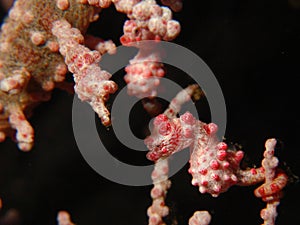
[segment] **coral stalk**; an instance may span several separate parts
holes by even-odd
[[[262,198],[267,204],[266,208],[261,211],[261,217],[264,221],[263,225],[275,225],[275,220],[277,216],[277,207],[280,203],[281,192],[279,191],[287,184],[287,176],[283,173],[276,174],[277,168],[279,162],[278,158],[274,156],[274,151],[276,144],[276,139],[270,139],[266,141],[265,146],[266,149],[264,153],[264,158],[262,161],[262,168],[264,168],[265,179],[265,183],[261,186],[255,190],[255,195]]]
[[[82,45],[84,39],[79,30],[75,28],[71,28],[71,25],[65,20],[54,21],[52,32],[57,38],[59,45],[59,51],[65,58],[65,62],[68,66],[69,71],[73,73],[75,84],[75,91],[80,99],[89,103],[101,119],[102,123],[106,126],[110,124],[109,111],[106,109],[105,104],[109,94],[114,93],[117,89],[116,83],[108,79],[112,76],[107,71],[101,70],[98,64],[101,58],[99,51],[91,51]]]
[[[154,186],[151,191],[151,196],[153,200],[152,205],[148,208],[147,213],[149,217],[149,225],[165,225],[162,218],[168,215],[169,213],[169,209],[165,204],[165,200],[167,192],[171,185],[171,181],[169,180],[168,179],[168,172],[169,168],[168,163],[168,159],[160,159],[162,160],[158,160],[155,164],[154,171],[153,171],[151,176],[153,181]]]

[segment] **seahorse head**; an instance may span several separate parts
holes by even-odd
[[[149,160],[154,161],[158,160],[159,158],[166,157],[177,151],[179,146],[180,126],[178,126],[178,118],[173,119],[169,119],[165,114],[160,114],[154,119],[153,123],[153,127],[151,133],[151,135],[147,137],[144,141],[146,145],[149,150],[147,157]]]

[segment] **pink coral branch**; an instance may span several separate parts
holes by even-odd
[[[151,40],[172,40],[180,33],[180,26],[178,22],[172,19],[172,12],[167,8],[158,6],[154,0],[147,0],[134,4],[132,10],[127,10],[126,12],[130,20],[127,20],[124,25],[124,34],[120,39],[121,43],[126,46],[134,46],[139,48],[139,52],[126,68],[126,74],[124,78],[127,84],[129,95],[133,95],[140,98],[147,97],[152,97],[156,96],[156,88],[159,84],[159,78],[163,77],[165,74],[162,63],[160,63],[161,59],[160,52],[156,47],[148,43],[139,43],[140,41]],[[120,4],[123,1],[119,1]]]
[[[276,143],[276,139],[268,139],[265,144],[266,149],[264,153],[264,158],[262,161],[262,166],[264,169],[265,179],[265,183],[258,188],[254,192],[257,197],[262,197],[262,199],[268,203],[265,209],[261,210],[261,217],[264,221],[263,225],[275,225],[275,221],[277,216],[277,212],[276,207],[280,204],[280,200],[279,200],[281,196],[280,192],[286,185],[288,179],[286,174],[281,172],[278,174],[276,174],[277,168],[279,162],[278,158],[274,156],[274,151]]]
[[[68,68],[74,75],[75,87],[75,91],[80,99],[89,103],[101,119],[102,123],[106,126],[110,124],[109,112],[105,106],[105,103],[108,98],[109,94],[114,93],[117,89],[117,85],[112,81],[107,80],[112,76],[108,72],[101,70],[98,64],[100,60],[101,56],[98,51],[91,51],[82,45],[84,39],[79,30],[75,28],[71,28],[71,25],[66,20],[54,21],[52,32],[58,39],[60,53],[65,57],[65,62],[68,66]]]
[[[9,121],[12,127],[12,128],[16,129],[17,133],[16,134],[16,138],[18,142],[18,145],[21,150],[26,151],[30,150],[32,148],[33,142],[34,132],[32,127],[26,119],[25,116],[22,111],[18,106],[13,107],[12,105],[9,109],[10,111]]]
[[[148,208],[147,213],[149,217],[149,225],[165,225],[165,224],[162,219],[164,217],[168,215],[169,213],[169,209],[165,204],[165,200],[168,189],[171,187],[171,182],[168,178],[168,174],[169,168],[168,163],[168,159],[159,159],[155,164],[154,171],[153,171],[151,176],[153,181],[154,186],[151,191],[151,196],[153,200],[152,205]]]

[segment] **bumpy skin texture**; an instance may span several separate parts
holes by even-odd
[[[277,214],[276,208],[279,204],[282,189],[287,185],[288,178],[284,171],[278,168],[278,159],[274,155],[274,151],[276,143],[276,139],[267,139],[265,146],[264,158],[262,161],[262,166],[258,168],[249,168],[244,170],[240,168],[240,163],[244,155],[242,151],[233,150],[228,148],[227,143],[219,141],[216,135],[218,128],[216,124],[212,123],[207,124],[197,119],[189,112],[184,113],[178,119],[176,116],[180,111],[181,105],[190,100],[190,96],[194,95],[197,89],[197,85],[190,85],[184,90],[178,93],[171,102],[168,109],[164,113],[159,115],[154,119],[151,134],[144,140],[149,150],[147,158],[158,164],[163,160],[168,160],[169,156],[189,146],[191,150],[189,173],[192,175],[192,184],[199,187],[200,193],[208,193],[215,197],[224,192],[234,185],[246,186],[265,182],[254,191],[255,196],[260,198],[267,203],[266,208],[261,211],[261,217],[264,221],[264,225],[274,225]],[[209,224],[211,218],[208,212],[204,211],[198,211],[190,218],[189,225],[205,225]]]
[[[152,205],[148,208],[147,212],[148,218],[149,216],[148,225],[166,225],[163,220],[163,217],[167,216],[169,214],[169,210],[168,206],[165,205],[165,200],[167,193],[168,190],[171,186],[171,182],[168,178],[169,165],[168,164],[168,159],[161,159],[163,160],[158,160],[155,164],[155,166],[151,176],[154,185],[151,191]]]
[[[232,186],[236,184],[241,186],[252,185],[264,181],[265,177],[265,171],[264,167],[241,170],[240,163],[244,155],[242,151],[228,149],[226,142],[220,142],[216,136],[217,129],[217,125],[213,123],[207,124],[197,120],[191,113],[187,112],[177,118],[168,118],[165,114],[161,114],[154,119],[153,124],[153,129],[150,136],[145,139],[145,143],[150,151],[147,155],[149,160],[156,161],[162,158],[165,158],[187,147],[191,147],[190,167],[189,172],[193,176],[192,184],[199,187],[200,193],[208,193],[215,197],[226,191]],[[263,198],[269,196],[273,196],[278,192],[286,185],[287,177],[282,171],[277,171],[275,179],[260,187],[255,192],[255,196]],[[278,170],[274,167],[274,173]]]
[[[53,21],[65,18],[72,26],[78,28],[83,34],[93,19],[95,12],[94,8],[88,5],[78,4],[76,0],[70,0],[67,8],[60,9],[56,1],[24,0],[17,0],[14,5],[1,29],[0,42],[0,141],[4,140],[6,136],[13,136],[16,129],[16,138],[21,150],[30,150],[33,144],[33,129],[26,120],[30,115],[33,108],[36,104],[49,99],[53,88],[64,82],[65,76],[67,69],[63,57],[58,53],[59,48],[56,39],[51,32]]]
[[[187,147],[191,147],[192,153],[190,160],[190,166],[189,173],[191,173],[193,177],[192,184],[199,186],[199,191],[202,193],[209,193],[216,196],[225,191],[231,186],[238,182],[237,175],[236,173],[239,167],[239,163],[243,157],[243,152],[227,150],[227,145],[223,142],[219,142],[215,135],[217,131],[217,127],[214,123],[207,124],[196,120],[191,113],[187,112],[177,118],[169,119],[166,115],[162,114],[157,117],[154,121],[155,132],[149,137],[145,141],[150,151],[147,156],[151,160],[157,161],[156,160],[162,157],[166,157]]]
[[[157,116],[153,122],[153,128],[150,135],[144,140],[149,150],[147,158],[153,161],[157,164],[162,160],[167,160],[169,156],[189,146],[191,150],[189,173],[193,176],[192,184],[199,187],[200,193],[208,193],[215,197],[224,192],[234,185],[246,186],[264,182],[263,184],[254,191],[255,196],[260,198],[268,204],[261,212],[261,217],[264,221],[263,225],[275,225],[277,214],[276,209],[280,202],[281,192],[286,185],[289,177],[281,169],[277,168],[279,160],[274,155],[274,151],[276,143],[276,139],[267,139],[265,146],[264,157],[261,168],[249,168],[243,171],[240,167],[240,163],[244,155],[243,151],[230,150],[225,142],[220,142],[216,135],[218,127],[215,123],[206,124],[196,119],[191,113],[187,112],[180,116],[180,118],[174,117],[180,110],[180,106],[189,99],[185,89],[173,99],[169,107],[164,113]],[[189,221],[189,225],[208,225],[211,218],[208,212],[204,211],[196,211]],[[187,88],[191,93],[194,88]]]
[[[110,125],[110,114],[105,106],[105,102],[107,101],[109,94],[113,93],[117,90],[117,86],[115,82],[109,80],[111,76],[107,71],[101,69],[98,64],[101,58],[100,54],[97,50],[92,51],[82,45],[84,38],[78,29],[74,28],[65,20],[59,20],[54,22],[52,32],[57,37],[60,48],[60,52],[65,58],[65,62],[68,66],[69,71],[73,73],[75,84],[75,91],[80,99],[89,103],[101,119],[103,125],[107,126]]]
[[[123,28],[124,34],[120,39],[121,43],[126,46],[134,46],[138,48],[139,52],[125,69],[127,74],[125,75],[124,79],[127,84],[128,94],[136,96],[139,98],[150,97],[154,97],[157,93],[156,88],[160,82],[160,78],[166,75],[161,62],[161,54],[156,45],[148,42],[144,43],[139,41],[152,40],[158,41],[161,40],[169,41],[174,39],[180,32],[180,24],[176,21],[172,19],[172,13],[170,9],[166,7],[162,7],[156,4],[155,0],[144,0],[133,6],[132,11],[129,15],[130,20],[126,21]]]
[[[144,140],[149,150],[147,158],[158,164],[163,160],[167,161],[169,156],[189,146],[191,150],[189,173],[193,176],[192,183],[194,186],[198,186],[201,193],[208,193],[215,197],[224,192],[234,185],[246,186],[264,182],[260,187],[256,188],[254,192],[255,196],[260,198],[268,204],[261,212],[261,217],[264,221],[263,225],[275,225],[277,214],[276,209],[280,202],[281,192],[286,185],[288,180],[288,176],[281,169],[277,168],[279,160],[274,156],[274,151],[276,143],[276,139],[268,139],[265,145],[266,149],[263,156],[262,167],[258,168],[249,168],[243,171],[240,167],[240,163],[244,155],[243,151],[230,150],[225,142],[220,142],[216,136],[217,129],[217,125],[213,123],[207,124],[196,119],[191,113],[187,112],[177,118],[174,116],[179,112],[180,106],[184,101],[186,95],[180,93],[171,101],[171,106],[164,113],[157,116],[153,122],[153,128],[150,135]],[[204,211],[196,211],[189,221],[189,225],[208,225],[211,218],[208,212]],[[160,213],[153,213],[158,219],[152,220],[161,222],[161,216],[156,216],[162,214],[160,210],[156,210]],[[162,223],[153,223],[156,224],[164,224]]]
[[[85,42],[83,35],[91,22],[99,18],[98,13],[104,8],[108,8],[113,2],[117,11],[127,14],[130,20],[126,21],[124,27],[124,34],[120,40],[123,45],[130,45],[142,40],[172,40],[180,33],[180,24],[172,19],[172,13],[168,8],[157,5],[155,0],[52,0],[17,0],[14,5],[1,29],[0,44],[0,142],[4,140],[7,135],[16,139],[20,149],[26,151],[32,148],[34,136],[34,131],[27,119],[35,105],[50,98],[51,92],[55,87],[70,89],[64,81],[68,70],[74,74],[75,91],[80,99],[89,103],[101,119],[104,126],[110,125],[109,110],[104,106],[110,94],[116,92],[117,86],[113,81],[108,81],[111,76],[107,71],[102,71],[98,65],[102,54],[106,52],[111,53],[115,52],[115,46],[111,41],[106,42],[89,36]],[[153,49],[145,48],[136,44],[140,49],[139,53],[130,63],[126,70],[125,80],[128,84],[129,93],[139,97],[155,96],[156,92],[155,88],[159,83],[159,78],[164,75],[159,55]],[[94,47],[98,52],[89,50],[85,45]]]

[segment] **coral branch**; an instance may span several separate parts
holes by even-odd
[[[168,215],[169,213],[169,209],[165,204],[165,199],[167,192],[171,185],[171,181],[169,180],[168,179],[168,169],[169,171],[168,163],[168,159],[159,159],[155,164],[154,170],[152,173],[152,178],[154,186],[151,191],[151,196],[153,200],[152,205],[148,208],[147,213],[149,217],[149,225],[165,225],[165,224],[162,219],[164,217]]]
[[[124,78],[128,86],[128,91],[129,95],[134,95],[140,98],[156,96],[156,88],[159,84],[159,78],[163,77],[165,73],[163,69],[163,65],[161,62],[161,54],[157,47],[148,43],[139,43],[140,41],[151,40],[172,40],[180,33],[180,26],[178,22],[172,19],[172,12],[167,8],[158,6],[154,0],[145,0],[133,5],[132,10],[125,10],[130,20],[125,21],[124,28],[124,35],[119,39],[124,46],[134,46],[139,48],[139,52],[126,68],[126,74]],[[123,1],[119,1],[120,4]]]
[[[21,150],[26,151],[30,150],[33,144],[33,141],[34,133],[33,129],[29,123],[26,119],[23,113],[19,107],[15,106],[16,107],[11,106],[9,109],[10,112],[9,121],[12,127],[12,128],[16,129],[17,133],[16,134],[16,138],[18,142],[18,145]]]
[[[264,153],[264,158],[262,161],[262,166],[265,172],[265,183],[258,188],[254,192],[257,197],[261,197],[267,204],[266,208],[261,211],[261,217],[264,221],[263,225],[275,225],[275,220],[277,216],[277,211],[276,209],[280,202],[279,200],[281,196],[280,192],[286,185],[288,179],[286,174],[282,172],[276,175],[277,167],[279,162],[278,158],[274,156],[274,151],[276,143],[276,139],[268,139],[265,144],[266,149]]]
[[[97,114],[105,126],[110,125],[109,111],[105,108],[105,103],[108,98],[109,94],[114,93],[117,89],[115,82],[107,80],[112,76],[107,71],[101,70],[98,64],[100,60],[101,56],[98,51],[91,51],[82,45],[84,39],[79,30],[75,28],[71,28],[71,25],[65,20],[54,21],[52,32],[58,39],[60,53],[65,57],[65,62],[68,66],[69,71],[74,74],[75,87],[75,91],[80,99],[89,103]]]

